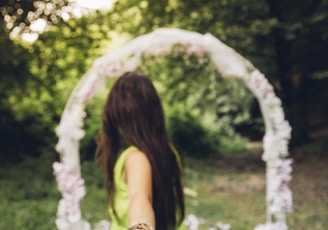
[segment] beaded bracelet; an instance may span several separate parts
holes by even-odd
[[[139,223],[137,224],[136,224],[128,228],[128,230],[133,230],[137,229],[146,230],[153,230],[153,229],[150,225],[143,223]]]

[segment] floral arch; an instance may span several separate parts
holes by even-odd
[[[240,78],[255,96],[260,106],[265,125],[265,134],[263,138],[263,153],[262,158],[266,163],[266,223],[257,225],[255,230],[270,229],[288,230],[286,222],[286,212],[290,212],[292,208],[292,194],[289,188],[289,182],[291,178],[291,164],[292,160],[287,158],[289,154],[288,149],[288,143],[291,136],[291,128],[285,118],[280,99],[275,94],[273,88],[262,73],[249,62],[235,51],[210,34],[204,34],[178,29],[160,28],[151,33],[137,37],[115,51],[95,60],[92,67],[82,78],[76,86],[70,96],[62,115],[60,123],[56,129],[56,133],[59,139],[56,148],[60,155],[60,162],[54,162],[53,167],[58,187],[63,199],[59,200],[56,223],[59,230],[82,230],[91,229],[90,224],[82,218],[80,207],[80,200],[85,196],[85,185],[80,173],[79,142],[84,135],[83,127],[83,119],[85,115],[85,104],[89,101],[104,82],[108,76],[117,77],[125,71],[132,71],[140,64],[142,55],[157,55],[170,52],[172,47],[176,44],[180,44],[184,47],[187,54],[206,53],[224,78]],[[186,221],[186,225],[191,229],[198,229],[198,223],[196,217],[189,217]],[[97,229],[109,229],[109,223],[100,222]],[[218,226],[217,229],[229,229],[229,226]]]

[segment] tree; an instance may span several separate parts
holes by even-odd
[[[28,130],[26,130],[24,125],[25,121],[18,122],[12,109],[12,99],[18,96],[17,101],[19,101],[27,95],[26,85],[29,78],[33,77],[29,69],[28,63],[30,59],[30,56],[26,49],[13,41],[9,39],[9,30],[6,29],[4,21],[0,19],[0,34],[2,35],[0,38],[0,67],[1,71],[0,78],[1,83],[0,88],[0,111],[1,115],[0,122],[0,141],[1,139],[0,151],[5,154],[6,158],[13,156],[14,151],[19,151],[17,147],[22,143],[26,144],[30,143],[32,147],[41,140],[32,139],[31,141],[29,134],[28,136],[21,135]]]
[[[266,74],[282,99],[286,110],[287,117],[293,128],[293,143],[302,143],[308,139],[308,129],[309,117],[305,114],[307,98],[316,93],[311,87],[316,78],[327,78],[327,67],[326,63],[328,52],[326,24],[328,24],[328,0],[310,0],[287,0],[274,0],[228,1],[224,0],[216,1],[176,1],[172,0],[160,1],[127,1],[121,0],[116,3],[111,15],[117,19],[116,23],[122,31],[128,31],[134,35],[139,35],[160,27],[178,27],[203,33],[209,32],[216,36],[248,58],[260,69]]]
[[[159,27],[178,27],[203,33],[210,32],[249,59],[268,76],[270,81],[274,84],[286,107],[287,115],[293,126],[295,140],[302,141],[308,136],[307,129],[303,124],[307,124],[309,118],[304,113],[303,101],[307,102],[309,95],[317,93],[310,88],[315,79],[327,78],[327,67],[325,63],[327,59],[327,0],[291,1],[252,0],[230,1],[222,0],[216,1],[206,0],[202,1],[150,0],[118,0],[109,12],[95,12],[87,17],[75,18],[71,15],[71,20],[63,20],[63,11],[71,7],[69,1],[61,0],[26,1],[6,0],[0,3],[2,17],[0,19],[0,49],[1,81],[0,92],[1,96],[0,105],[2,116],[1,124],[10,129],[7,121],[17,122],[28,128],[27,123],[31,123],[31,119],[38,119],[50,133],[57,121],[65,100],[76,82],[88,68],[94,59],[105,52],[106,43],[116,34],[127,34],[132,37],[147,33]],[[49,29],[33,44],[26,44],[13,35],[32,31],[30,24],[39,18],[46,21]],[[173,83],[181,85],[188,79],[183,76]],[[206,91],[205,85],[202,92]]]
[[[61,112],[68,97],[75,84],[90,66],[95,58],[103,54],[106,47],[109,28],[103,25],[104,17],[99,13],[89,17],[73,18],[67,21],[61,20],[56,24],[52,24],[47,31],[40,35],[39,39],[30,45],[19,38],[10,37],[11,30],[7,27],[7,23],[1,16],[1,37],[0,44],[1,52],[0,56],[1,74],[1,97],[0,101],[1,117],[0,124],[2,141],[0,147],[3,160],[11,156],[15,157],[22,154],[38,155],[42,146],[49,146],[53,148],[55,139],[54,128],[58,124]],[[94,24],[88,21],[95,20]]]
[[[309,97],[313,96],[313,92],[310,88],[311,80],[319,76],[324,77],[328,77],[327,72],[328,68],[325,61],[328,57],[328,39],[326,27],[328,23],[328,2],[315,0],[309,1],[275,1],[267,0],[270,17],[278,22],[274,25],[269,33],[274,49],[277,79],[279,83],[281,95],[287,107],[287,115],[294,129],[294,140],[298,143],[305,141],[309,138],[308,129],[309,122],[306,116],[306,103]]]

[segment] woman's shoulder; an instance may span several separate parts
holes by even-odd
[[[127,156],[132,154],[130,153],[141,152],[134,146],[130,146],[126,148],[121,152],[117,161],[117,164],[124,164],[124,161],[125,163],[127,157],[129,157]]]
[[[125,163],[127,166],[136,166],[141,164],[142,165],[149,164],[149,161],[145,153],[140,150],[137,148],[133,146],[130,146],[125,152],[126,156]]]
[[[135,146],[131,146],[127,148],[120,154],[120,155],[118,160],[117,161],[116,165],[119,171],[123,171],[125,169],[132,168],[147,167],[151,164],[150,163],[145,153],[144,153],[136,147]]]
[[[118,159],[115,165],[114,170],[114,175],[116,183],[122,183],[125,185],[121,185],[125,188],[127,180],[127,170],[128,172],[130,168],[131,169],[135,172],[136,170],[140,171],[140,169],[143,170],[143,169],[148,167],[148,160],[143,152],[142,152],[137,148],[133,146],[130,146],[123,150]]]
[[[122,151],[117,160],[115,166],[116,175],[121,174],[125,167],[126,161],[128,157],[132,152],[133,154],[140,151],[134,146],[130,146],[128,147]]]

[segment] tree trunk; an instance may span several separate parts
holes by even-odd
[[[305,75],[300,71],[298,60],[295,60],[293,46],[293,40],[288,39],[288,28],[285,23],[287,19],[286,14],[287,12],[283,6],[287,2],[274,0],[267,0],[268,8],[269,6],[270,16],[278,20],[279,23],[271,30],[271,35],[276,56],[275,58],[277,70],[276,74],[279,84],[279,89],[278,93],[282,100],[286,113],[286,117],[292,127],[292,136],[291,145],[293,146],[302,144],[309,140],[308,121],[306,110],[306,101],[307,96],[304,90],[304,83]]]

